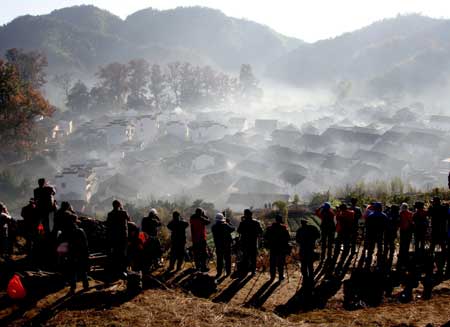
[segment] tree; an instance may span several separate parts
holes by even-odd
[[[81,113],[87,110],[89,106],[91,98],[89,91],[86,85],[82,81],[78,80],[75,84],[70,90],[67,96],[67,101],[66,103],[67,107],[74,111]]]
[[[54,75],[53,80],[54,84],[58,86],[63,92],[66,99],[67,99],[72,88],[73,84],[73,79],[71,74],[69,73],[61,73],[63,74],[58,74]]]
[[[150,65],[146,60],[142,59],[136,59],[129,62],[128,66],[129,72],[129,89],[130,93],[127,99],[127,107],[134,109],[141,109],[147,105],[147,96],[146,98],[147,89],[146,87],[149,81],[150,71]]]
[[[149,82],[150,70],[150,65],[146,60],[142,59],[134,59],[129,62],[128,67],[130,77],[129,80],[129,89],[131,94],[135,94],[139,96],[144,96],[146,92],[146,86]]]
[[[201,69],[197,66],[193,66],[189,63],[186,62],[181,65],[180,77],[181,75],[180,99],[180,103],[182,107],[191,107],[196,105],[199,103],[201,96]]]
[[[54,109],[42,95],[39,90],[33,87],[33,83],[21,80],[21,76],[31,76],[25,70],[22,75],[18,72],[16,64],[2,61],[0,59],[0,145],[5,153],[9,151],[16,153],[26,152],[36,146],[36,118],[40,116],[49,116],[53,113]]]
[[[46,74],[44,70],[48,65],[46,57],[40,53],[35,51],[28,52],[18,49],[14,48],[6,51],[5,57],[7,61],[14,66],[20,78],[20,82],[30,85],[32,88],[37,89],[41,88],[46,82]]]
[[[175,106],[180,106],[181,104],[181,99],[180,101],[181,93],[181,86],[182,82],[181,75],[181,63],[179,62],[175,62],[173,63],[169,63],[167,67],[168,69],[167,78],[167,82],[169,87],[172,92],[173,97]]]
[[[166,77],[162,72],[160,66],[154,63],[151,68],[151,72],[149,88],[154,108],[158,111],[160,111],[164,101],[164,97],[166,89],[167,82]]]
[[[260,99],[262,96],[262,89],[259,88],[259,82],[254,75],[250,64],[242,64],[240,69],[239,80],[239,88],[241,97],[244,101],[248,101]]]
[[[100,68],[96,75],[99,79],[99,83],[97,87],[100,89],[97,93],[100,93],[108,98],[106,99],[101,99],[108,101],[110,99],[112,104],[118,107],[123,108],[125,104],[125,100],[128,93],[130,89],[129,79],[129,74],[130,70],[128,65],[126,65],[115,62],[116,63],[111,63],[106,66]]]

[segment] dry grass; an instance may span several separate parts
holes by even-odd
[[[207,300],[191,297],[176,291],[149,290],[142,293],[130,301],[119,306],[105,310],[98,310],[92,309],[79,311],[75,310],[67,310],[60,313],[47,322],[46,326],[172,326],[218,326],[292,326],[293,324],[273,314],[224,304],[217,304]]]
[[[164,291],[160,290],[146,290],[131,300],[115,307],[104,309],[90,309],[84,310],[72,309],[64,310],[48,321],[46,326],[191,326],[331,326],[409,326],[425,327],[428,323],[434,326],[440,326],[450,320],[450,282],[446,282],[436,288],[434,297],[428,301],[417,299],[408,304],[401,304],[393,300],[376,308],[370,308],[354,311],[347,311],[342,308],[342,293],[338,292],[328,303],[326,309],[288,316],[286,320],[272,313],[274,306],[285,302],[295,291],[295,275],[291,279],[291,283],[282,283],[260,309],[243,307],[244,298],[250,298],[267,280],[266,275],[262,275],[256,284],[253,279],[233,297],[230,302],[225,304],[213,302],[209,299],[202,299],[194,297],[177,290]],[[219,292],[227,287],[231,281],[220,287]]]

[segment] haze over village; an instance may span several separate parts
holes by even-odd
[[[0,17],[0,115],[0,325],[17,326],[242,326],[449,326],[450,280],[450,13],[439,1],[341,1],[260,2],[168,0],[91,1],[19,0],[4,5]]]
[[[439,31],[449,22],[416,15],[407,15],[381,21],[353,33],[311,44],[285,37],[262,25],[228,17],[218,11],[205,8],[180,8],[166,11],[142,10],[124,20],[90,5],[57,10],[48,15],[20,17],[0,29],[1,51],[14,47],[32,50],[40,44],[39,51],[47,56],[45,93],[57,109],[51,117],[36,117],[36,124],[40,127],[43,146],[30,160],[17,159],[7,163],[7,167],[19,173],[19,179],[46,175],[57,190],[57,200],[73,202],[77,209],[91,214],[105,210],[115,195],[130,203],[143,204],[150,199],[181,200],[203,199],[219,207],[240,210],[247,206],[262,207],[277,200],[287,201],[297,195],[307,201],[315,192],[338,191],[348,185],[379,182],[378,187],[385,188],[400,182],[403,191],[429,188],[445,185],[445,174],[450,166],[448,132],[450,125],[446,98],[433,95],[447,87],[444,73],[406,73],[412,69],[438,69],[449,60],[431,61],[437,56],[442,59],[444,48],[422,50],[426,36],[432,33],[439,43]],[[220,52],[209,47],[208,40],[216,33],[222,34]],[[21,25],[32,27],[36,32],[21,34]],[[325,55],[331,49],[337,49],[331,64]],[[191,36],[194,29],[205,37],[197,39]],[[42,32],[47,30],[58,31],[53,38]],[[240,49],[224,37],[243,43]],[[65,38],[80,40],[80,45],[66,42]],[[392,50],[399,48],[402,54],[392,58]],[[335,71],[324,69],[324,65],[337,65]],[[85,20],[85,24],[74,24],[74,18]],[[205,23],[213,27],[209,31],[201,30]],[[368,68],[367,63],[378,65],[380,69]],[[161,29],[172,24],[173,31]],[[126,52],[125,43],[134,50]]]

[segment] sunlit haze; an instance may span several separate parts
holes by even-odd
[[[199,0],[157,0],[153,1],[139,0],[118,1],[102,0],[91,1],[87,0],[22,0],[8,1],[2,0],[2,8],[0,12],[0,23],[5,24],[16,17],[27,13],[32,15],[45,14],[55,9],[82,4],[91,4],[107,10],[123,18],[132,13],[143,8],[152,7],[160,9],[168,9],[180,6],[203,6],[220,9],[228,15],[235,17],[248,19],[268,25],[279,32],[311,42],[321,39],[333,37],[346,32],[354,30],[381,19],[407,13],[420,13],[437,18],[450,16],[450,2],[440,0],[387,0],[371,1],[349,0],[337,1],[333,0],[299,1],[281,0],[277,1]]]

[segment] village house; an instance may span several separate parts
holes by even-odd
[[[309,134],[304,134],[298,139],[297,144],[296,144],[298,148],[304,151],[308,151],[312,150],[317,151],[323,151],[329,144],[329,143],[323,136],[315,134],[311,134],[307,133]]]
[[[204,143],[208,142],[222,139],[229,131],[225,125],[212,121],[193,121],[188,124],[190,140],[195,143]]]
[[[270,134],[278,128],[278,120],[268,119],[256,119],[255,122],[255,129],[258,133],[269,136]]]
[[[246,146],[241,144],[241,145],[225,142],[222,140],[218,140],[220,141],[209,142],[206,147],[210,150],[224,154],[228,158],[235,160],[241,160],[250,156],[251,154],[257,151],[251,147]]]
[[[130,176],[126,176],[120,173],[117,173],[112,176],[99,183],[97,190],[92,199],[93,202],[100,203],[107,199],[112,198],[116,198],[124,200],[131,202],[135,202],[140,198],[139,187],[140,184],[131,177]]]
[[[60,203],[63,201],[68,201],[78,210],[83,210],[90,201],[93,194],[96,191],[97,181],[96,175],[93,169],[85,164],[74,164],[69,167],[63,168],[62,171],[55,176],[56,200]]]
[[[272,139],[272,144],[288,147],[295,147],[298,143],[302,135],[301,134],[298,130],[288,129],[278,129],[273,131],[271,135]]]
[[[106,136],[107,144],[110,146],[116,146],[129,141],[133,140],[135,133],[135,126],[132,122],[127,119],[116,119],[109,122],[104,128]]]
[[[73,133],[73,121],[71,120],[69,121],[60,121],[53,127],[52,134],[52,138],[56,140],[62,139],[63,138]]]
[[[188,124],[180,120],[175,120],[177,121],[171,121],[167,122],[164,126],[166,136],[167,135],[174,136],[180,139],[185,141],[189,139],[189,134],[190,136]]]
[[[446,131],[450,130],[450,116],[438,115],[433,115],[429,117],[429,120],[428,124],[430,128],[437,129],[444,131]]]
[[[244,131],[248,129],[248,122],[246,118],[240,117],[233,117],[228,120],[228,126],[231,131],[236,132],[240,132]]]
[[[232,210],[237,211],[242,211],[247,208],[264,208],[267,204],[271,204],[277,201],[289,202],[289,194],[275,193],[254,193],[231,193],[228,199],[227,204]]]
[[[135,130],[135,140],[143,142],[144,146],[154,141],[158,137],[159,133],[159,124],[155,115],[141,115],[134,118]]]
[[[281,191],[281,187],[272,183],[262,180],[245,176],[241,176],[233,185],[233,189],[240,193],[277,193]]]
[[[163,161],[163,165],[168,172],[179,175],[179,174],[208,172],[213,169],[217,171],[218,170],[225,168],[226,163],[225,156],[219,153],[215,152],[191,148],[181,152],[171,157],[165,158]]]

